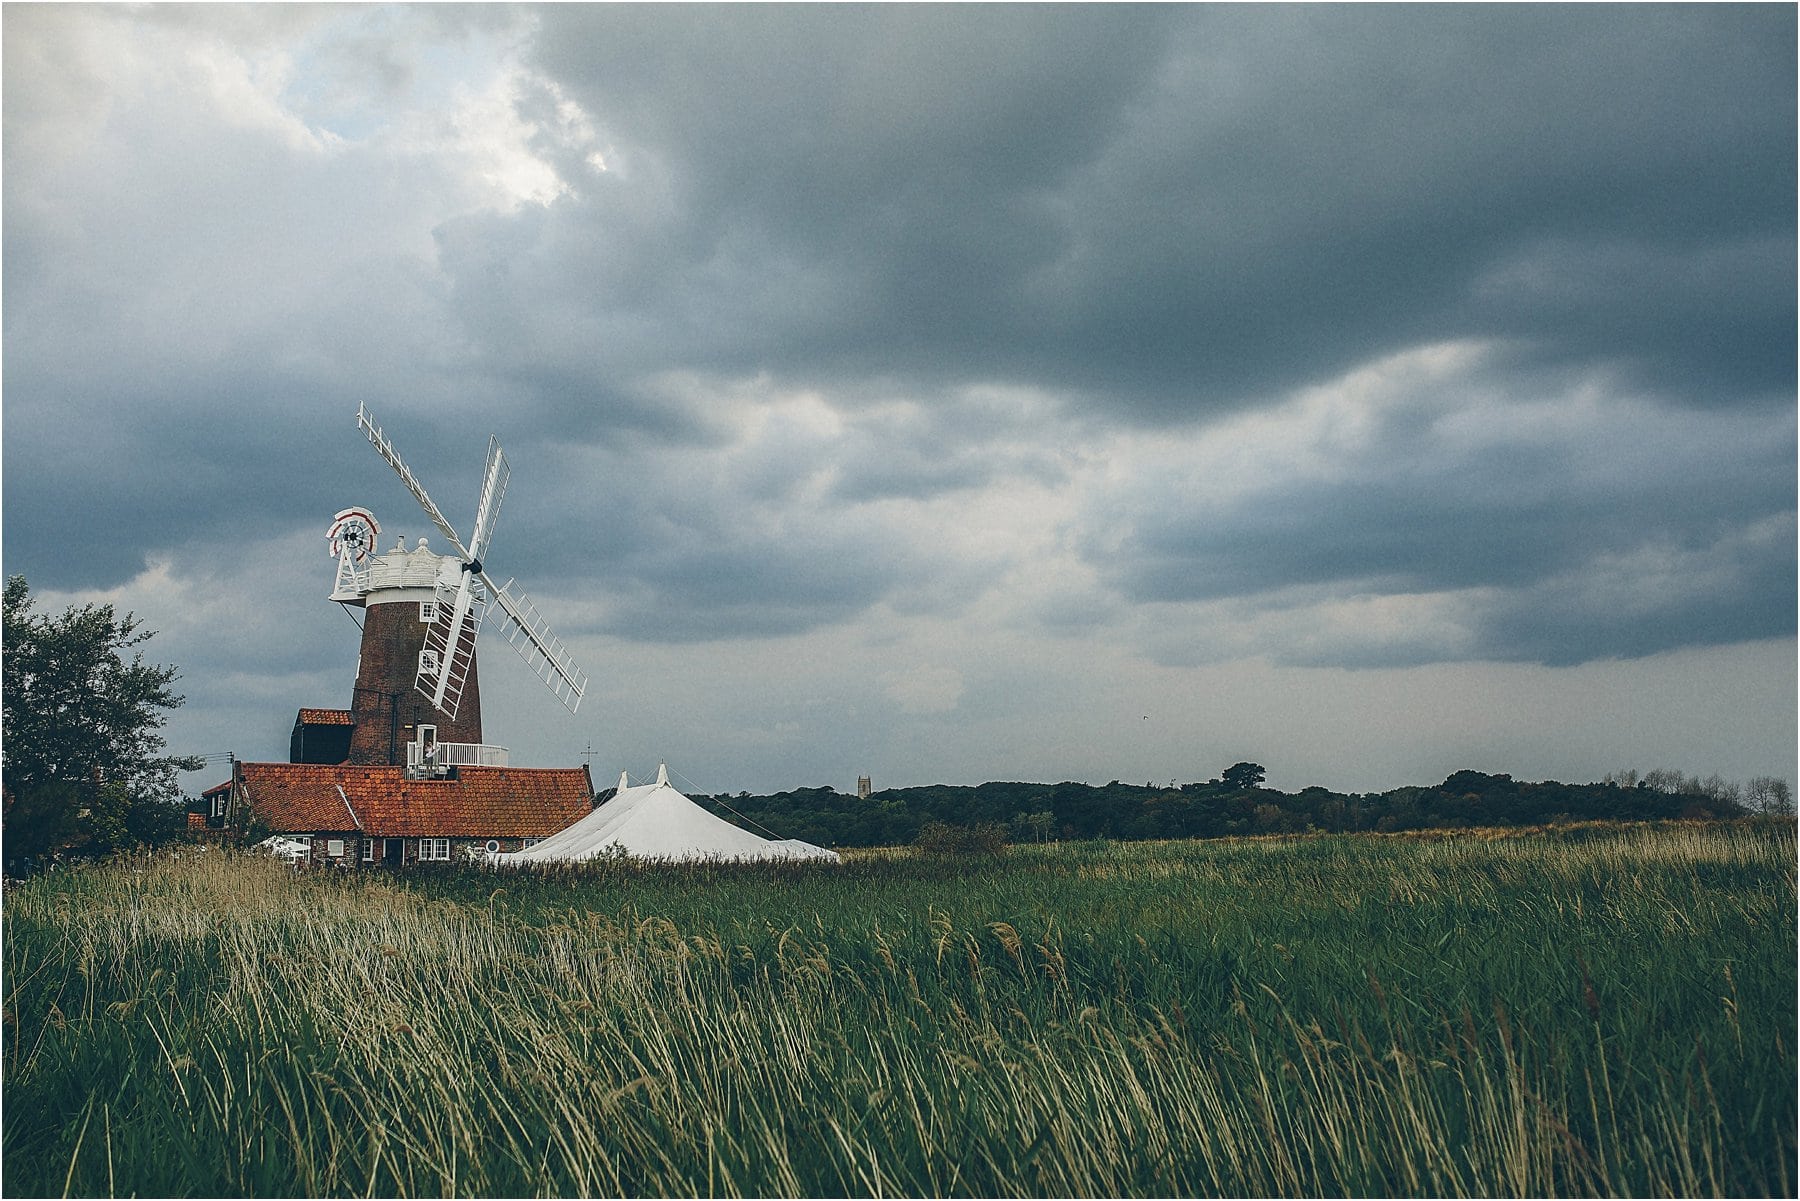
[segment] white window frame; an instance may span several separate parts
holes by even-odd
[[[342,858],[346,848],[346,839],[327,839],[327,857]]]
[[[421,623],[430,623],[436,620],[436,604],[435,600],[419,601],[419,619]]]
[[[529,848],[544,840],[539,837],[523,837],[521,849]]]
[[[364,863],[373,863],[375,859],[375,839],[366,837],[362,841],[360,860]]]
[[[419,841],[418,857],[420,862],[448,862],[450,858],[450,842],[449,838],[427,838],[421,837]]]
[[[440,670],[441,661],[437,651],[430,648],[421,649],[419,657],[419,673],[423,675],[430,675],[435,676]]]

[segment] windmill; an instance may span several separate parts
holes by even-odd
[[[331,546],[340,563],[334,601],[367,607],[355,695],[351,761],[365,763],[398,762],[402,743],[426,735],[448,742],[481,743],[475,647],[483,622],[493,613],[502,635],[570,711],[578,710],[588,679],[513,579],[496,586],[483,567],[511,470],[495,436],[490,438],[487,463],[470,540],[466,546],[363,405],[359,407],[357,424],[448,541],[453,554],[434,555],[422,537],[410,552],[402,542],[387,554],[369,554],[380,528],[364,509],[344,510],[331,529]]]

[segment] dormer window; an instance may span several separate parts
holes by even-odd
[[[419,619],[421,623],[430,623],[436,620],[436,604],[434,600],[419,602]]]

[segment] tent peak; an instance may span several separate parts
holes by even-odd
[[[669,786],[670,782],[668,777],[666,763],[659,764],[659,768],[656,783],[659,786]]]

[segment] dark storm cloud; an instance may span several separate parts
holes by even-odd
[[[592,599],[587,614],[570,625],[569,632],[599,632],[637,640],[683,642],[792,634],[844,619],[868,607],[893,588],[908,563],[892,549],[892,533],[873,528],[854,514],[796,504],[758,484],[753,465],[738,457],[729,476],[706,464],[687,468],[610,456],[584,464],[562,483],[539,477],[532,485],[541,493],[530,514],[507,513],[495,534],[496,559],[504,557],[505,571],[526,570],[525,586],[580,593]],[[573,528],[566,523],[570,513],[581,514]]]
[[[172,88],[130,99],[113,95],[101,54],[82,44],[65,16],[47,11],[7,14],[5,225],[6,375],[5,509],[7,569],[27,571],[38,587],[109,587],[134,574],[157,549],[207,543],[222,548],[329,521],[338,464],[357,449],[351,420],[357,399],[438,394],[459,364],[428,318],[431,285],[392,243],[391,190],[369,184],[370,156],[325,171],[326,157],[301,132],[218,111],[217,98]],[[244,10],[226,10],[221,19],[243,21]]]
[[[1052,205],[1062,180],[1101,150],[1154,58],[1166,20],[1151,12],[1123,21],[1093,9],[964,15],[948,9],[708,10],[663,14],[548,10],[538,48],[545,70],[585,107],[609,137],[609,157],[626,180],[655,179],[664,224],[645,300],[665,298],[661,280],[750,290],[732,336],[711,345],[717,362],[736,368],[763,358],[790,370],[803,358],[846,362],[859,374],[891,364],[918,374],[926,362],[951,352],[950,377],[967,378],[967,352],[1003,329],[1009,337],[992,348],[1007,358],[1019,352],[1007,312],[1017,304],[1020,274],[1060,252],[1062,236]],[[595,190],[593,218],[610,214],[604,189]],[[678,317],[690,299],[668,295]]]
[[[1709,431],[1623,415],[1579,434],[1604,439],[1629,472],[1594,465],[1591,446],[1507,440],[1415,456],[1407,428],[1390,428],[1364,472],[1264,482],[1215,511],[1167,512],[1152,487],[1130,497],[1129,538],[1098,561],[1130,602],[1213,600],[1315,586],[1388,595],[1483,589],[1495,597],[1468,612],[1466,656],[1569,662],[1791,631],[1792,549],[1744,533],[1792,509],[1792,423],[1770,418],[1792,402],[1794,305],[1793,14],[1779,9],[1309,9],[937,12],[895,34],[882,13],[817,23],[755,13],[690,13],[647,30],[638,18],[575,10],[549,15],[542,64],[609,134],[623,175],[653,174],[668,208],[654,260],[676,271],[653,280],[621,239],[593,271],[625,272],[681,350],[689,329],[717,331],[716,308],[756,314],[698,352],[707,370],[764,371],[803,381],[883,375],[931,392],[945,377],[1025,383],[1154,422],[1244,409],[1412,344],[1459,337],[1505,344],[1510,380],[1481,381],[1495,415],[1536,400],[1544,371],[1603,371],[1608,388],[1683,409],[1751,408],[1761,422],[1731,463],[1704,454]],[[1646,578],[1647,603],[1623,608],[1602,585],[1612,564],[1670,547],[1703,560],[1714,586],[1704,599]],[[561,216],[604,225],[606,183]],[[942,458],[919,486],[953,490],[962,478]],[[1396,646],[1393,661],[1449,652]],[[1325,643],[1289,658],[1345,654]]]
[[[1356,480],[1278,482],[1213,509],[1159,511],[1150,497],[1136,496],[1132,538],[1114,554],[1130,599],[1160,601],[1214,599],[1321,581],[1375,584],[1408,591],[1521,586],[1576,569],[1600,555],[1628,553],[1650,540],[1700,546],[1784,509],[1787,448],[1777,441],[1737,448],[1745,458],[1704,471],[1691,471],[1693,457],[1672,446],[1657,473],[1602,489],[1577,456],[1501,446],[1431,464],[1382,458]]]
[[[1636,658],[1687,646],[1755,641],[1791,635],[1795,625],[1796,530],[1791,515],[1671,547],[1651,547],[1621,561],[1500,595],[1479,609],[1474,623],[1480,636],[1470,658],[1524,660],[1565,667],[1601,658]]]
[[[998,402],[969,401],[945,421],[928,421],[911,405],[869,408],[842,420],[817,401],[799,399],[761,412],[753,427],[667,452],[648,434],[630,433],[606,447],[536,446],[514,452],[515,481],[496,541],[496,556],[515,545],[530,552],[541,586],[594,598],[589,616],[574,628],[645,640],[686,642],[793,634],[848,619],[882,601],[909,611],[950,610],[978,590],[973,578],[998,568],[978,554],[937,561],[942,539],[910,513],[910,505],[936,493],[978,490],[1020,471],[1056,471],[1033,453],[980,453],[971,431],[1014,424],[1020,417]],[[510,506],[525,486],[535,494],[525,513]]]
[[[624,588],[608,589],[608,608],[599,630],[636,641],[687,642],[797,634],[856,615],[878,600],[895,582],[895,564],[885,563],[867,546],[732,538],[727,540],[683,539],[647,555],[627,557],[618,564]]]
[[[1108,594],[1047,598],[1062,623],[1117,621],[1117,604],[1260,602],[1278,594],[1477,592],[1460,650],[1422,641],[1411,653],[1569,661],[1792,629],[1792,554],[1762,535],[1793,508],[1795,12],[1753,7],[571,6],[522,9],[248,10],[8,8],[5,195],[7,563],[54,587],[117,584],[153,553],[318,528],[343,504],[373,503],[392,534],[430,531],[350,422],[367,400],[455,525],[467,529],[486,432],[499,431],[517,469],[494,560],[535,592],[593,599],[565,628],[655,641],[798,633],[875,608],[950,614],[1017,561],[957,537],[991,499],[1031,484],[1095,498],[1095,510],[1056,515]],[[1487,375],[1446,378],[1440,405],[1384,410],[1381,440],[1336,472],[1296,470],[1195,501],[1162,474],[1095,487],[1091,462],[1137,430],[1181,441],[1411,347],[1452,340],[1499,348]],[[515,21],[529,65],[504,100],[562,190],[500,204],[468,181],[507,172],[488,144],[402,137],[388,108],[460,95],[459,56]],[[287,112],[256,113],[189,80],[132,93],[58,31],[112,21],[117,50],[149,26],[214,51],[220,29],[285,54]],[[1434,413],[1496,420],[1542,402],[1544,377],[1593,380],[1613,407],[1570,435],[1588,442],[1433,438]],[[1620,609],[1611,591],[1630,569],[1713,572],[1711,596],[1664,588],[1651,609]],[[1364,656],[1322,640],[1288,657]],[[173,73],[191,59],[173,48],[148,58]]]
[[[1218,495],[1196,491],[1208,464],[1146,475],[1095,510],[1113,516],[1089,528],[1083,554],[1132,603],[1203,602],[1262,596],[1273,609],[1300,598],[1468,596],[1450,606],[1465,638],[1456,652],[1405,635],[1349,651],[1326,642],[1264,648],[1280,662],[1394,664],[1448,657],[1530,660],[1556,664],[1777,636],[1793,631],[1795,560],[1793,539],[1794,427],[1792,411],[1754,407],[1727,418],[1645,401],[1593,400],[1590,381],[1566,377],[1557,392],[1516,401],[1503,389],[1528,378],[1548,387],[1555,373],[1484,373],[1477,368],[1347,407],[1367,425],[1352,443],[1325,441],[1330,421],[1294,417],[1290,437],[1302,451],[1315,439],[1323,454],[1271,460],[1255,484]]]
[[[599,126],[615,175],[583,182],[575,202],[545,214],[531,237],[451,247],[452,271],[502,286],[476,308],[483,328],[518,295],[580,296],[577,340],[614,364],[652,354],[727,373],[768,370],[794,378],[990,379],[1033,383],[1162,420],[1240,406],[1416,341],[1469,336],[1516,337],[1552,361],[1616,360],[1687,403],[1786,389],[1793,373],[1794,17],[1789,9],[1353,8],[681,9],[550,8],[536,46],[541,67]],[[518,362],[539,362],[545,347],[527,330]]]

